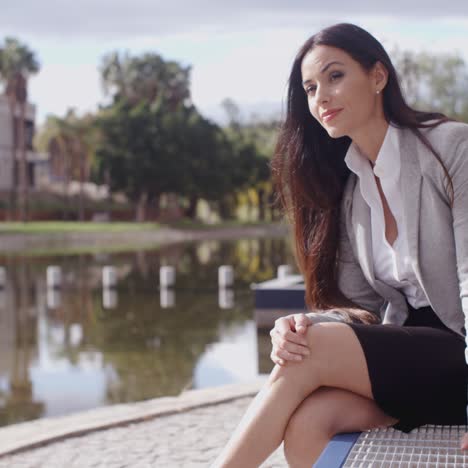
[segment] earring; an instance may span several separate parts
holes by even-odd
[[[378,90],[377,89],[376,94],[379,94],[380,92],[380,90]]]

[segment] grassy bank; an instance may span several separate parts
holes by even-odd
[[[4,222],[0,223],[0,234],[46,234],[77,233],[81,232],[86,233],[112,232],[117,233],[123,232],[148,231],[159,229],[163,226],[157,223],[116,222],[112,223],[84,222],[59,222],[30,222],[26,223],[16,222]]]
[[[263,227],[272,225],[277,225],[279,222],[259,221],[253,222],[249,222],[234,220],[224,221],[219,223],[211,224],[204,223],[200,221],[196,221],[187,219],[182,219],[182,220],[175,222],[170,223],[164,226],[170,227],[174,229],[187,230],[212,230],[233,228],[254,227]]]
[[[182,220],[181,221],[165,224],[150,222],[146,223],[128,222],[108,222],[110,223],[62,221],[52,222],[30,222],[26,223],[16,222],[0,222],[0,234],[51,234],[74,233],[98,233],[102,232],[111,233],[117,233],[141,231],[151,231],[163,228],[170,228],[180,230],[212,230],[234,228],[262,226],[266,226],[274,224],[266,222],[251,222],[247,223],[238,221],[230,221],[214,224],[206,224],[198,221]]]
[[[100,245],[76,246],[64,246],[41,248],[30,248],[24,249],[20,252],[4,252],[0,254],[0,258],[5,257],[16,257],[20,256],[35,257],[41,257],[58,256],[62,257],[78,255],[110,254],[135,252],[143,250],[156,250],[162,246],[158,243],[141,243],[137,245],[135,243],[109,244],[108,245],[104,244]]]

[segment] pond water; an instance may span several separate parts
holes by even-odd
[[[277,265],[294,262],[285,239],[249,239],[234,241],[214,241],[174,245],[156,250],[114,254],[52,256],[1,256],[0,262],[7,270],[7,284],[0,292],[0,426],[37,418],[60,415],[106,405],[176,395],[185,390],[251,380],[260,374],[269,372],[273,366],[269,359],[270,345],[268,333],[258,331],[254,321],[254,297],[249,285],[275,277]],[[218,292],[217,271],[221,264],[233,265],[236,283],[231,291]],[[171,291],[159,291],[159,267],[172,264],[176,269],[176,287]],[[103,290],[101,285],[102,269],[107,264],[117,268],[118,284],[114,291]],[[59,265],[63,273],[63,286],[56,290],[47,288],[46,271],[48,265]]]

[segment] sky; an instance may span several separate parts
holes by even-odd
[[[103,55],[113,51],[126,51],[134,55],[149,52],[158,53],[165,59],[191,66],[191,89],[193,102],[204,115],[219,122],[225,117],[221,102],[229,97],[237,103],[244,118],[248,119],[255,115],[269,117],[281,111],[289,72],[295,53],[307,38],[322,28],[340,22],[352,22],[366,29],[382,43],[389,53],[396,49],[437,53],[448,52],[461,54],[468,65],[468,0],[447,0],[440,2],[397,0],[387,2],[371,0],[320,2],[313,0],[238,0],[234,1],[198,0],[79,0],[17,0],[3,3],[0,18],[1,43],[6,36],[17,37],[36,53],[41,65],[40,73],[30,79],[29,98],[37,107],[36,122],[41,125],[48,113],[63,116],[68,108],[74,108],[80,113],[94,111],[108,100],[101,89],[99,68]]]

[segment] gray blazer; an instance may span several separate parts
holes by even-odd
[[[442,166],[430,151],[409,129],[398,129],[398,136],[401,149],[401,183],[403,207],[406,230],[413,267],[432,308],[446,326],[462,336],[468,327],[468,124],[449,122],[432,129],[422,130],[440,156],[452,179],[454,192],[454,204],[452,209]],[[340,288],[347,297],[363,308],[376,314],[384,324],[403,324],[408,315],[405,297],[397,290],[376,279],[374,275],[372,251],[370,209],[361,195],[358,177],[351,172],[343,194],[341,208],[341,235],[338,259],[338,275]],[[338,309],[319,313],[307,313],[313,322],[344,320]],[[468,352],[464,355],[468,363]]]

